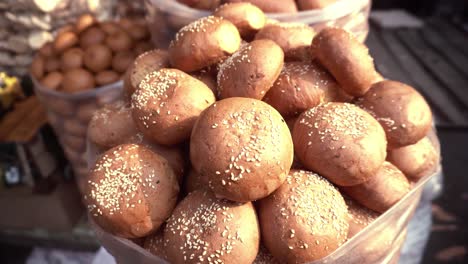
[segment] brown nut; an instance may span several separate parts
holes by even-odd
[[[119,31],[109,36],[105,39],[105,43],[112,51],[116,52],[130,50],[133,46],[133,41],[131,37],[126,32],[122,31]]]
[[[285,54],[285,59],[289,61],[295,60],[310,61],[310,55],[309,48],[316,33],[310,26],[300,23],[289,23],[283,22],[281,23],[274,23],[267,25],[255,35],[255,39],[270,39],[276,42],[283,50]]]
[[[414,144],[426,136],[432,124],[432,113],[430,107],[422,96],[413,88],[403,83],[392,81],[383,81],[373,84],[371,88],[362,98],[358,98],[357,105],[370,113],[377,119],[384,129],[387,135],[388,145],[390,149],[403,147],[409,145]]]
[[[266,17],[262,10],[255,6],[250,3],[243,3],[236,3],[226,4],[219,7],[213,12],[213,16],[218,16],[230,21],[236,26],[240,34],[243,39],[251,39],[255,34],[259,30],[263,28],[266,22]]]
[[[285,117],[293,117],[298,115],[308,109],[316,106],[322,103],[335,101],[337,92],[341,89],[334,79],[323,67],[316,63],[297,62],[285,63],[281,73],[275,82],[272,88],[268,91],[263,100],[275,108]]]
[[[221,98],[236,97],[247,97],[261,100],[272,86],[279,75],[283,66],[284,60],[284,54],[280,47],[274,42],[270,40],[256,40],[241,47],[241,49],[235,53],[224,62],[220,66],[217,78],[218,88],[218,95]]]
[[[67,49],[68,49],[78,44],[78,38],[76,34],[75,33],[70,31],[67,31],[62,33],[58,34],[54,41],[53,45],[55,53],[61,53]]]
[[[99,28],[108,35],[112,35],[122,30],[118,24],[116,22],[112,21],[104,21],[99,24]]]
[[[258,251],[260,236],[258,222],[255,211],[252,203],[235,203],[215,198],[211,193],[199,190],[191,193],[180,202],[167,222],[166,228],[164,230],[164,237],[167,241],[166,246],[166,250],[170,263],[178,264],[187,263],[199,263],[208,257],[214,263],[236,264],[241,263],[252,263],[256,256]]]
[[[75,93],[84,91],[89,90],[95,87],[94,76],[88,71],[81,68],[75,68],[65,72],[62,85],[62,91],[70,93]]]
[[[41,55],[36,55],[31,64],[30,68],[30,72],[32,76],[38,80],[42,79],[45,73],[45,62],[44,57],[40,56]]]
[[[45,62],[44,67],[46,72],[51,73],[49,72],[59,71],[60,69],[60,60],[56,57],[52,56],[45,59]]]
[[[368,51],[367,47],[361,43],[348,32],[342,29],[334,28],[326,28],[321,31],[314,37],[311,48],[311,52],[312,56],[317,58],[324,67],[329,71],[348,94],[355,96],[362,96],[367,92],[378,76],[374,66],[373,60]]]
[[[201,113],[193,129],[190,142],[190,157],[193,168],[202,175],[209,177],[210,187],[217,197],[239,202],[254,201],[266,197],[279,187],[284,181],[292,163],[293,157],[293,147],[290,132],[284,120],[276,110],[264,102],[248,98],[235,97],[222,100],[217,102]]]
[[[169,58],[172,66],[186,72],[191,72],[196,71],[217,63],[227,56],[235,52],[240,47],[241,39],[238,30],[232,23],[227,20],[218,17],[210,16],[195,21],[184,27],[176,34],[175,38],[171,43],[168,50],[169,54]]]
[[[88,48],[90,46],[97,44],[102,44],[105,40],[106,36],[105,32],[100,29],[99,27],[95,26],[88,28],[83,32],[80,34],[80,38],[79,43],[81,48],[84,49]]]
[[[112,59],[112,69],[119,73],[124,73],[127,69],[133,62],[135,57],[132,51],[121,51],[121,52],[117,52],[113,58]]]
[[[174,69],[162,69],[156,72],[153,72],[147,75],[133,95],[131,102],[133,110],[133,118],[140,131],[150,140],[159,144],[166,145],[172,145],[180,143],[189,138],[193,125],[201,112],[215,102],[215,97],[211,90],[202,82],[181,71]]]
[[[401,170],[409,179],[413,181],[417,181],[423,177],[428,175],[434,172],[439,164],[439,156],[437,152],[429,138],[426,137],[419,141],[415,144],[407,146],[401,148],[393,149],[388,152],[387,160]]]
[[[369,114],[355,105],[344,103],[326,103],[310,109],[301,114],[295,124],[292,135],[294,142],[295,152],[303,165],[308,169],[319,173],[334,183],[341,186],[348,186],[360,184],[371,179],[379,169],[385,160],[387,144],[384,130],[376,120]]]
[[[80,33],[97,23],[97,21],[95,17],[93,15],[89,14],[84,14],[80,16],[75,24],[75,29],[77,33]]]
[[[102,86],[114,83],[118,81],[120,77],[119,74],[111,70],[104,70],[106,71],[102,71],[96,74],[95,78],[97,86]]]
[[[338,0],[297,0],[297,3],[299,10],[306,10],[321,9],[326,7],[336,2]]]
[[[157,230],[170,215],[176,204],[179,191],[179,187],[176,178],[167,161],[147,148],[139,145],[131,144],[124,144],[111,149],[99,157],[89,176],[89,183],[86,189],[85,201],[90,214],[99,226],[112,234],[127,238],[137,238],[146,236]]]
[[[346,241],[348,230],[348,214],[345,202],[341,194],[332,184],[322,177],[312,172],[292,170],[289,174],[284,184],[271,195],[259,201],[258,212],[262,235],[262,241],[266,247],[280,263],[308,263],[326,256],[331,253]]]
[[[365,182],[357,185],[351,186],[341,187],[341,190],[358,202],[368,208],[377,212],[383,213],[400,200],[405,195],[410,191],[410,183],[402,172],[396,167],[390,163],[385,161],[381,168],[377,171],[375,175]]]

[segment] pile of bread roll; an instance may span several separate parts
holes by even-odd
[[[421,95],[414,88],[398,82],[385,80],[377,73],[367,48],[346,31],[336,28],[328,28],[317,33],[306,25],[282,23],[266,24],[265,16],[261,10],[250,4],[240,3],[220,7],[213,15],[198,20],[181,29],[167,50],[154,50],[140,55],[129,68],[125,81],[126,96],[123,101],[96,112],[88,129],[89,140],[100,150],[95,165],[91,170],[85,198],[90,214],[98,225],[111,234],[129,239],[144,238],[143,248],[173,263],[307,263],[329,255],[401,199],[411,188],[411,183],[428,174],[438,163],[437,153],[426,137],[432,122],[431,110]],[[379,257],[388,252],[377,247]]]
[[[205,10],[213,10],[222,5],[228,3],[239,3],[241,2],[250,3],[258,7],[266,13],[295,13],[299,11],[321,9],[326,7],[331,4],[335,3],[338,0],[284,0],[280,1],[262,0],[176,0],[179,2],[193,8]]]
[[[153,48],[149,41],[149,32],[144,21],[125,19],[115,21],[98,22],[92,15],[84,14],[75,23],[64,27],[58,32],[54,40],[45,44],[40,48],[31,65],[30,72],[44,87],[66,93],[76,93],[89,90],[119,81],[129,65],[137,55]]]

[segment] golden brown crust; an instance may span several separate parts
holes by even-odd
[[[97,21],[95,17],[93,15],[89,14],[82,14],[78,19],[75,24],[75,29],[77,33],[81,33],[82,32],[93,25],[97,23]]]
[[[376,173],[386,158],[386,144],[385,133],[379,123],[369,114],[356,106],[345,103],[327,103],[308,110],[299,116],[293,130],[293,137],[296,154],[305,167],[319,173],[337,185],[344,186],[356,185],[368,180]]]
[[[130,107],[126,106],[123,101],[117,101],[117,102],[107,105],[95,112],[88,126],[88,139],[94,144],[103,149],[108,149],[124,143],[127,143],[129,138],[138,133],[137,129],[133,121]]]
[[[158,229],[161,225],[170,215],[176,204],[179,188],[177,181],[167,161],[145,147],[133,144],[124,144],[111,149],[99,158],[90,174],[89,181],[86,192],[85,200],[88,210],[98,225],[107,231],[115,235],[128,238],[134,238],[146,236]]]
[[[421,178],[430,174],[434,172],[438,165],[439,160],[439,156],[437,152],[429,138],[426,137],[419,141],[415,144],[400,148],[389,150],[388,153],[387,160],[401,170],[409,179],[413,181],[417,181]]]
[[[324,178],[312,172],[292,170],[289,174],[285,183],[270,196],[260,201],[258,213],[262,234],[262,240],[264,244],[280,263],[307,263],[327,256],[346,241],[348,230],[348,214],[345,202],[338,190]]]
[[[355,96],[363,96],[375,81],[377,74],[374,65],[373,60],[369,54],[367,47],[356,39],[348,32],[342,29],[334,28],[327,28],[318,33],[312,41],[311,52],[312,56],[317,58],[320,62],[335,78],[344,90],[349,94]]]
[[[266,102],[271,105],[281,113],[285,118],[295,117],[308,109],[316,106],[322,103],[334,101],[337,97],[338,90],[341,89],[332,76],[322,67],[318,64],[314,63],[298,62],[285,63],[280,75],[263,99]]]
[[[284,54],[280,47],[274,42],[270,40],[256,40],[241,47],[241,49],[235,53],[220,65],[220,67],[217,78],[218,88],[218,95],[221,98],[238,97],[247,97],[261,100],[272,86],[279,75],[283,66],[284,60]]]
[[[197,172],[209,176],[210,187],[215,193],[217,197],[224,198],[235,201],[253,201],[267,196],[280,186],[284,181],[292,163],[293,155],[293,147],[290,133],[285,122],[277,111],[262,101],[246,98],[229,98],[217,102],[202,113],[196,123],[193,130],[190,143],[190,154],[192,165]]]
[[[79,41],[77,35],[73,32],[69,31],[65,31],[67,32],[59,33],[55,39],[53,44],[54,50],[56,53],[60,53],[67,49],[68,49],[76,45]]]
[[[384,163],[374,176],[367,181],[361,184],[353,186],[341,187],[344,192],[358,202],[368,208],[377,212],[383,213],[384,212],[400,200],[410,189],[410,185],[404,174],[389,162],[384,162]]]
[[[349,239],[358,233],[379,217],[379,214],[357,203],[357,202],[346,196],[344,197],[348,210],[349,228],[347,238]]]
[[[266,26],[255,35],[255,39],[269,39],[275,41],[283,50],[285,54],[285,60],[290,61],[297,60],[310,61],[310,55],[309,48],[316,33],[312,28],[307,25],[300,23],[293,23],[281,22],[279,23],[272,23]]]
[[[244,2],[248,2],[258,7],[266,13],[294,13],[298,12],[296,4],[294,0],[283,0],[279,1],[263,0],[226,0],[225,2],[229,3]]]
[[[384,129],[387,135],[388,145],[389,149],[402,147],[416,143],[426,136],[432,124],[432,113],[430,107],[422,96],[413,88],[405,84],[394,81],[382,81],[372,85],[372,87],[363,97],[358,99],[357,105],[369,112],[377,119]]]
[[[258,223],[255,211],[253,206],[250,202],[241,204],[215,198],[214,195],[209,192],[199,190],[191,193],[178,204],[172,215],[167,222],[164,232],[164,237],[166,240],[167,255],[171,263],[177,264],[182,263],[199,263],[203,262],[232,264],[245,263],[252,263],[256,256],[258,251],[260,237]]]
[[[164,50],[155,49],[144,53],[138,56],[134,61],[128,68],[125,75],[124,80],[124,96],[129,99],[134,92],[137,88],[141,81],[151,72],[160,70],[161,68],[165,68],[169,66],[169,57],[168,52]]]
[[[140,131],[150,140],[159,144],[166,145],[172,145],[180,143],[189,138],[193,126],[196,120],[202,111],[215,102],[215,98],[212,92],[204,83],[177,69],[162,69],[156,72],[153,72],[147,75],[133,95],[131,102],[133,110],[133,118]]]
[[[266,21],[266,17],[262,10],[255,6],[250,3],[241,2],[243,3],[235,3],[225,4],[217,8],[213,13],[214,16],[218,16],[228,20],[234,24],[238,29],[240,34],[243,39],[251,39],[255,34],[259,30],[264,27]]]
[[[217,63],[227,56],[235,52],[240,46],[241,40],[238,29],[232,23],[219,17],[210,16],[195,21],[182,28],[176,35],[174,40],[172,40],[168,50],[171,65],[186,72],[191,72],[196,71]]]

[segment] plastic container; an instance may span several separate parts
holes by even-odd
[[[32,78],[36,94],[47,111],[49,122],[52,126],[66,155],[72,166],[79,189],[83,194],[83,188],[87,182],[86,178],[88,173],[86,155],[86,137],[88,124],[94,111],[106,104],[122,98],[123,82],[121,81],[84,92],[73,94],[63,93],[43,87],[38,81]]]
[[[338,263],[357,264],[371,264],[378,263],[387,264],[398,263],[400,252],[406,237],[408,223],[411,219],[418,205],[425,186],[430,181],[437,177],[441,170],[439,165],[433,172],[419,180],[413,187],[411,191],[407,194],[396,204],[359,233],[349,240],[334,252],[325,258],[309,263],[312,264]],[[163,259],[153,255],[136,244],[129,240],[111,235],[102,229],[94,223],[91,217],[89,217],[91,225],[95,232],[98,239],[103,247],[116,259],[117,263],[139,263],[143,264],[166,263]],[[96,153],[93,146],[89,145],[88,152],[89,165],[91,166],[95,163]],[[431,132],[429,136],[440,156],[440,146],[435,132]]]
[[[307,24],[319,31],[325,27],[338,27],[343,28],[353,33],[360,41],[364,42],[369,30],[368,18],[371,6],[371,0],[338,0],[337,2],[323,9],[317,10],[301,11],[297,13],[282,13],[268,14],[269,18],[285,22],[295,22]],[[145,5],[147,12],[147,21],[152,37],[153,43],[160,48],[166,48],[178,30],[189,23],[202,17],[209,16],[211,12],[188,7],[174,0],[145,0]]]

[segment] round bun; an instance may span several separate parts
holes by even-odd
[[[334,101],[337,97],[339,86],[332,76],[322,67],[318,63],[294,62],[285,64],[280,75],[272,87],[265,96],[263,100],[275,108],[286,118],[295,117],[308,109],[316,106],[322,103]]]
[[[217,78],[218,88],[218,94],[220,98],[237,97],[247,97],[261,100],[272,86],[279,75],[283,66],[284,54],[281,48],[274,42],[270,40],[256,40],[252,42],[244,45],[235,53],[224,62],[220,66]]]
[[[172,145],[180,143],[189,138],[193,126],[196,120],[202,111],[215,102],[215,97],[213,93],[204,83],[177,69],[162,69],[156,72],[153,72],[147,75],[133,95],[131,102],[133,110],[133,118],[140,131],[149,139],[159,144],[166,145]]]
[[[64,73],[64,79],[63,77],[62,87],[63,91],[70,93],[74,93],[89,90],[95,87],[94,76],[88,71],[81,68],[75,68],[69,70]]]
[[[96,73],[107,69],[111,66],[112,60],[112,52],[107,46],[100,44],[94,44],[85,49],[83,61],[85,66],[92,71]]]
[[[203,263],[208,260],[209,263],[226,263],[224,264],[252,263],[256,256],[258,251],[260,237],[258,223],[254,207],[250,202],[241,204],[215,198],[214,195],[209,192],[199,190],[191,193],[180,202],[167,222],[164,232],[164,237],[167,243],[166,250],[170,262],[175,264],[188,263]]]
[[[334,28],[326,28],[314,37],[311,48],[312,57],[316,57],[325,68],[333,75],[344,90],[349,94],[355,96],[363,96],[378,77],[372,58],[369,54],[367,47],[356,39],[348,32],[342,29]]]
[[[105,106],[95,112],[88,126],[88,139],[94,144],[100,148],[107,149],[127,142],[128,138],[133,136],[138,133],[138,132],[132,118],[131,108],[125,105],[124,101],[118,101]]]
[[[57,53],[61,53],[67,49],[68,49],[78,44],[78,39],[77,35],[73,32],[69,31],[66,31],[62,33],[59,33],[55,39],[53,44],[54,50]]]
[[[169,57],[172,66],[186,72],[191,72],[199,70],[211,65],[219,62],[228,55],[234,53],[240,46],[241,40],[238,29],[232,23],[219,17],[209,16],[195,21],[182,28],[176,35],[169,47]]]
[[[283,49],[286,60],[306,60],[310,59],[310,55],[309,48],[316,33],[310,26],[300,23],[289,23],[283,22],[281,23],[272,23],[267,25],[256,34],[255,39],[269,39],[275,42]]]
[[[118,81],[120,77],[117,73],[111,70],[104,70],[106,71],[102,71],[96,74],[95,79],[96,83],[98,86],[102,86],[114,83]]]
[[[94,26],[87,29],[83,32],[80,34],[80,38],[79,43],[81,48],[85,49],[92,45],[101,44],[103,43],[106,37],[106,36],[105,32],[100,29],[100,28],[96,26],[95,28]]]
[[[350,198],[345,196],[345,201],[348,208],[348,218],[349,228],[347,237],[350,239],[359,232],[366,227],[376,219],[378,218],[379,214],[367,208],[362,206],[355,201]]]
[[[227,0],[224,2],[230,3],[243,2],[247,2],[251,3],[259,8],[266,13],[294,13],[298,12],[296,4],[294,0],[283,0],[279,1],[261,0]]]
[[[149,252],[157,257],[161,258],[166,261],[168,260],[165,248],[165,242],[163,234],[164,234],[164,229],[162,226],[158,231],[146,237],[143,244],[143,248]]]
[[[60,89],[61,86],[63,81],[63,74],[59,73],[61,72],[54,71],[47,74],[40,82],[44,87],[54,90],[56,90]]]
[[[277,111],[264,102],[247,98],[229,98],[217,102],[202,113],[194,127],[190,142],[190,156],[192,165],[197,172],[208,177],[210,182],[210,187],[218,197],[240,202],[247,201],[254,201],[266,197],[280,186],[284,181],[292,164],[293,156],[293,147],[290,132],[285,122]]]
[[[307,263],[319,259],[328,255],[346,241],[348,230],[348,214],[345,202],[339,191],[324,178],[312,172],[291,170],[285,183],[270,196],[260,201],[258,211],[263,243],[280,263]]]
[[[293,133],[295,152],[303,165],[308,169],[319,173],[334,183],[341,186],[348,186],[362,183],[373,177],[384,161],[386,156],[386,144],[385,133],[379,123],[369,114],[355,105],[344,103],[327,103],[308,110],[300,115],[294,126]]]
[[[127,238],[136,238],[146,236],[157,230],[170,215],[177,202],[179,187],[173,172],[166,160],[145,147],[133,144],[124,144],[111,149],[98,158],[95,167],[91,170],[85,198],[88,210],[98,225],[112,234]]]
[[[145,146],[150,149],[155,153],[158,154],[166,159],[173,170],[178,181],[181,184],[183,180],[185,169],[186,164],[182,148],[178,147],[179,146],[173,147],[169,147],[160,145],[150,142],[144,138],[143,134],[139,133],[131,137],[130,137],[126,143],[132,143],[141,145]]]
[[[438,165],[439,160],[439,156],[434,146],[428,137],[426,137],[419,141],[415,144],[400,148],[395,149],[388,151],[387,160],[401,170],[409,179],[413,181],[417,181],[421,178],[435,172]]]
[[[364,206],[374,211],[382,213],[384,212],[400,200],[410,189],[410,183],[402,172],[395,166],[388,162],[384,162],[380,169],[376,172],[374,176],[367,181],[361,184],[352,186],[342,187],[341,188],[345,193]]]
[[[302,10],[306,10],[321,9],[336,2],[338,0],[297,0],[297,4],[299,9]]]
[[[432,114],[429,106],[423,97],[413,88],[400,82],[392,81],[382,81],[372,85],[371,89],[361,98],[357,100],[357,105],[369,112],[377,119],[384,129],[386,133],[388,142],[388,147],[392,149],[414,144],[426,136],[432,124]]]
[[[124,95],[128,98],[130,98],[142,80],[150,73],[165,68],[169,66],[169,59],[167,51],[163,50],[156,49],[144,53],[138,56],[129,66],[126,72],[124,79]]]
[[[246,2],[236,3],[226,4],[219,7],[214,11],[213,15],[221,17],[233,23],[238,29],[240,34],[243,39],[251,39],[255,34],[259,30],[264,27],[266,21],[266,17],[264,13],[261,9],[250,3]]]
[[[63,53],[61,59],[61,69],[65,71],[71,69],[78,68],[82,67],[84,54],[83,50],[79,48],[70,48]]]
[[[217,94],[217,86],[216,77],[210,72],[206,70],[203,70],[195,74],[192,74],[192,76],[203,82],[208,88],[210,88],[215,95]]]

